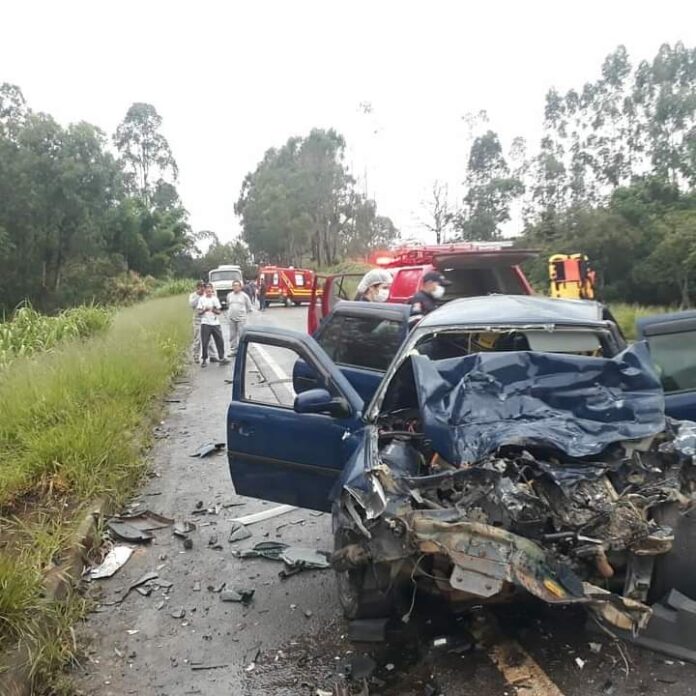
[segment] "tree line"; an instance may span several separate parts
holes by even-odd
[[[223,243],[215,231],[194,231],[177,190],[178,166],[162,128],[162,118],[151,104],[133,103],[111,137],[87,122],[62,126],[49,115],[31,110],[17,86],[0,86],[0,311],[10,311],[25,298],[44,310],[107,297],[110,285],[140,276],[201,277],[219,263],[239,263],[250,276],[261,263],[325,266],[364,257],[399,240],[399,232],[390,218],[379,212],[375,201],[362,194],[345,161],[346,140],[333,129],[316,129],[267,150],[257,167],[246,175],[234,207],[242,225],[241,237]],[[451,202],[446,185],[435,181],[423,225],[437,241],[500,239],[515,224],[519,245],[539,248],[542,256],[527,269],[532,280],[541,288],[546,286],[546,257],[552,253],[586,253],[598,272],[603,299],[688,306],[696,297],[696,48],[664,44],[653,59],[632,63],[624,46],[607,56],[596,79],[564,93],[551,88],[545,99],[543,138],[535,147],[516,137],[506,149],[483,111],[465,116],[472,140],[463,160],[463,195]]]
[[[244,240],[258,261],[285,264],[300,264],[308,262],[316,266],[334,265],[342,259],[366,256],[370,251],[391,245],[398,237],[398,231],[389,217],[378,214],[376,202],[358,191],[355,180],[344,161],[346,143],[343,137],[334,130],[313,129],[306,137],[291,137],[282,147],[269,149],[254,171],[245,177],[235,211],[241,218]]]
[[[506,153],[485,112],[468,116],[469,125],[480,131],[472,141],[466,166],[463,199],[450,205],[445,186],[435,181],[431,198],[426,202],[427,226],[440,240],[499,240],[515,209],[521,221],[520,245],[539,248],[543,254],[527,269],[539,288],[547,285],[546,257],[553,253],[586,253],[599,274],[601,294],[605,300],[689,306],[696,296],[696,49],[663,44],[653,59],[632,63],[623,45],[605,58],[598,78],[563,94],[553,88],[546,94],[543,137],[534,152],[522,138],[515,139]]]
[[[161,118],[152,105],[133,103],[115,133],[113,150],[104,131],[86,122],[63,126],[48,114],[31,110],[17,86],[5,84],[0,85],[0,309],[8,312],[25,299],[46,310],[74,304],[103,296],[111,279],[130,274],[161,276],[176,271],[179,260],[191,250],[194,238],[175,186],[177,170],[168,142],[161,133]]]

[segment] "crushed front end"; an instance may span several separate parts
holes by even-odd
[[[375,424],[345,477],[334,510],[334,524],[344,540],[333,556],[338,572],[370,567],[365,576],[379,577],[382,592],[395,587],[433,592],[459,603],[505,602],[525,592],[552,604],[583,604],[617,628],[635,631],[645,626],[650,616],[649,598],[656,561],[672,549],[674,530],[662,521],[693,506],[696,472],[692,462],[696,430],[693,423],[664,421],[660,388],[639,347],[612,360],[512,353],[485,359],[434,362],[415,356],[406,372],[414,381],[419,404],[389,410]]]

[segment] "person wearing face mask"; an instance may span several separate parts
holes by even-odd
[[[384,269],[372,269],[365,274],[358,285],[355,301],[384,302],[388,301],[390,288],[393,280],[391,273]]]
[[[444,276],[436,271],[430,271],[423,276],[423,281],[421,289],[412,297],[407,302],[412,305],[412,314],[425,315],[433,311],[438,306],[437,301],[441,299],[445,293],[445,286],[450,285],[450,281],[446,280]]]

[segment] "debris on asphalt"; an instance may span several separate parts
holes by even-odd
[[[123,602],[128,596],[131,592],[137,588],[158,578],[158,573],[154,572],[150,572],[145,574],[142,576],[128,587],[121,597],[114,601],[113,604],[119,604]]]
[[[184,618],[186,613],[184,609],[182,608],[178,608],[180,609],[173,610],[170,614],[172,618],[177,619],[182,619]]]
[[[201,585],[200,581],[195,581],[192,589],[194,592],[198,592],[201,591]]]
[[[252,536],[251,532],[244,524],[237,522],[233,521],[228,539],[228,542],[232,543],[244,540]]]
[[[326,569],[330,567],[329,561],[327,555],[317,550],[307,548],[292,546],[288,546],[281,555],[281,559],[289,566],[293,568],[298,567],[309,569]]]
[[[264,510],[241,517],[232,519],[231,521],[246,525],[252,524],[270,519],[298,509],[297,507],[289,505],[281,505],[276,507]]]
[[[219,593],[223,591],[226,586],[226,582],[223,582],[215,586],[211,585],[207,586],[208,591],[215,593]]]
[[[601,643],[589,642],[589,647],[592,653],[597,654],[601,652],[602,648],[602,644]]]
[[[196,529],[196,525],[189,521],[178,521],[174,524],[173,533],[174,535],[181,538],[186,538],[188,534]]]
[[[581,671],[583,669],[585,665],[585,661],[581,658],[576,656],[575,661],[575,662],[577,666]]]
[[[121,540],[133,543],[145,543],[150,542],[153,538],[153,533],[139,528],[126,522],[122,522],[116,519],[112,519],[106,522],[106,527],[113,536]]]
[[[202,665],[197,664],[195,665],[191,665],[191,670],[194,671],[209,670],[225,668],[229,667],[229,664],[224,664]]]
[[[271,541],[264,541],[256,544],[251,548],[233,552],[238,557],[242,559],[251,558],[265,558],[269,560],[281,560],[281,554],[289,545],[283,542]]]
[[[215,452],[219,452],[223,451],[226,447],[226,442],[210,442],[202,445],[193,453],[189,455],[192,457],[204,458]]]
[[[310,610],[306,610],[305,609],[304,614],[306,618],[310,618],[313,616],[313,612]]]
[[[111,577],[129,560],[134,550],[130,547],[122,545],[118,546],[114,546],[108,553],[100,565],[91,569],[89,575],[91,579],[98,579]]]
[[[223,546],[219,543],[217,534],[214,534],[209,537],[208,541],[208,545],[211,549],[218,550],[222,550]]]
[[[187,537],[183,540],[183,548],[186,550],[191,550],[193,547],[193,541],[191,538]]]
[[[266,541],[257,543],[252,548],[234,552],[236,556],[243,559],[252,558],[263,558],[276,561],[283,561],[286,566],[285,572],[281,572],[281,577],[288,577],[303,570],[313,569],[320,570],[330,568],[328,554],[311,549],[297,546],[292,546],[282,542]]]
[[[112,516],[109,521],[123,522],[145,531],[152,531],[165,528],[175,523],[174,519],[161,515],[150,510],[145,510],[129,515]],[[162,493],[153,493],[145,495],[159,495]]]
[[[141,586],[135,588],[136,591],[143,596],[148,597],[152,592],[152,586],[148,584],[149,585],[145,585]]]
[[[384,642],[386,639],[386,630],[388,618],[382,618],[380,619],[357,619],[350,622],[348,629],[348,637],[353,642]]]
[[[235,602],[247,604],[252,600],[255,590],[252,588],[245,588],[237,587],[232,590],[225,590],[220,593],[220,599],[224,602]]]

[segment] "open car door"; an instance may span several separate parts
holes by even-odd
[[[270,327],[247,329],[242,337],[235,364],[232,400],[228,410],[227,428],[229,467],[237,494],[324,511],[330,511],[329,494],[345,463],[360,441],[363,425],[361,419],[363,402],[348,381],[312,337],[304,334]],[[300,359],[313,374],[316,387],[298,395],[293,388],[293,366]]]
[[[665,410],[667,415],[677,419],[688,420],[696,420],[696,311],[686,311],[645,317],[638,320],[636,325],[638,338],[648,342],[652,359],[660,377],[665,394]]]
[[[314,334],[324,317],[328,316],[339,301],[344,300],[353,300],[357,292],[357,286],[364,274],[356,273],[346,273],[342,274],[326,275],[318,274],[314,276],[308,314],[308,333]]]

